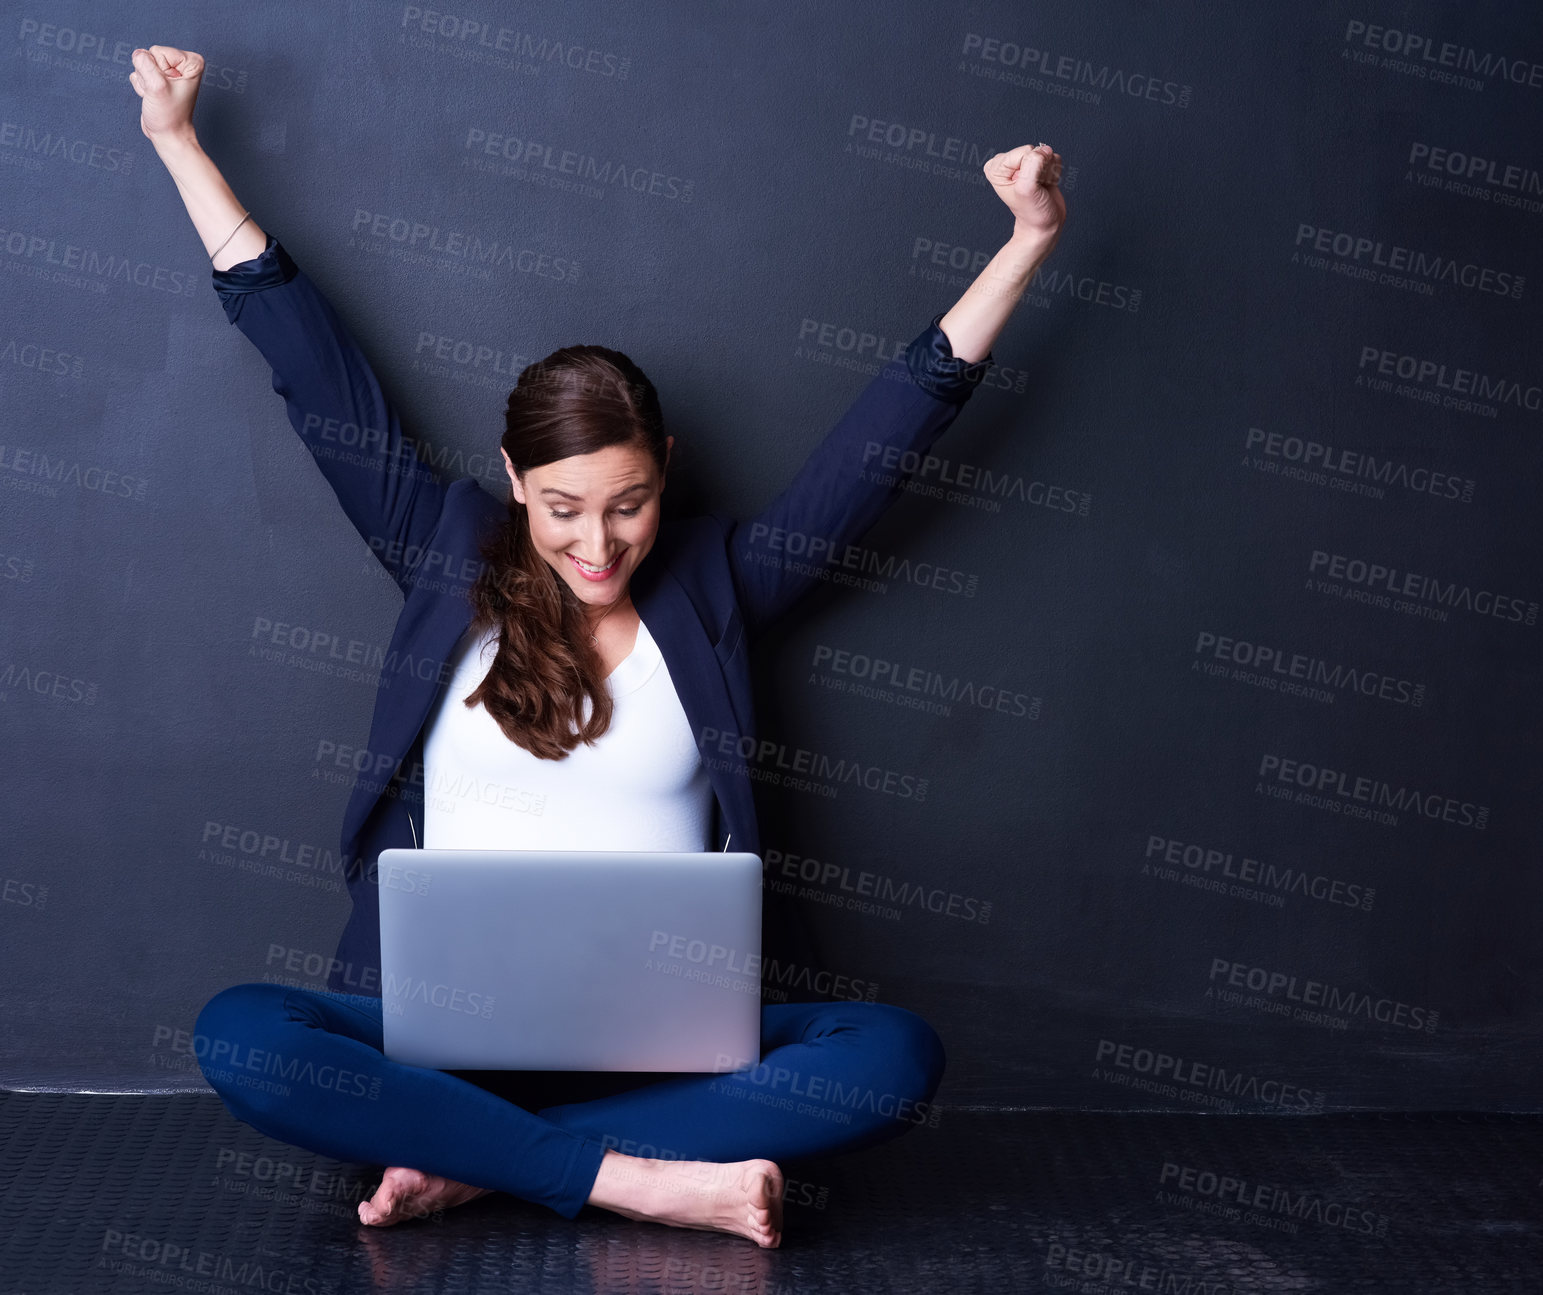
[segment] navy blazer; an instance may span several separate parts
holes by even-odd
[[[270,233],[263,253],[211,275],[227,318],[251,340],[271,367],[273,389],[285,398],[288,415],[347,515],[405,595],[378,683],[365,768],[358,769],[343,819],[341,845],[352,906],[327,983],[335,991],[379,995],[378,854],[387,847],[410,848],[422,842],[423,724],[449,680],[448,660],[472,618],[467,594],[481,564],[479,540],[508,518],[509,497],[496,498],[471,477],[446,482],[403,430],[370,365],[328,301]],[[762,853],[747,757],[756,731],[748,649],[759,633],[819,582],[795,537],[818,537],[834,554],[857,541],[901,494],[900,486],[878,484],[864,468],[868,443],[924,454],[954,419],[994,359],[968,364],[953,355],[939,315],[872,379],[780,494],[747,522],[718,513],[662,521],[654,545],[634,573],[629,586],[635,609],[657,643],[702,752],[715,796],[715,841],[736,851]],[[763,980],[808,989],[824,965],[810,927],[790,899],[768,889],[763,903]],[[825,996],[805,991],[784,996],[799,1000]]]

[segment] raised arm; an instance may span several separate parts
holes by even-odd
[[[192,125],[192,111],[204,65],[198,54],[162,45],[133,51],[134,70],[129,79],[142,100],[141,126],[172,176],[212,262],[212,282],[228,319],[256,346],[273,371],[272,388],[285,398],[289,418],[358,532],[405,593],[437,527],[446,495],[445,483],[402,434],[396,410],[386,398],[371,367],[330,303],[275,239],[248,217],[214,163],[199,146]]]
[[[940,326],[950,339],[954,354],[969,363],[986,356],[1039,266],[1049,256],[1059,238],[1066,216],[1065,198],[1059,187],[1062,159],[1047,143],[1034,146],[1021,146],[988,159],[982,169],[989,183],[1014,216],[1013,235],[949,311],[942,316]]]
[[[252,219],[237,227],[245,213],[217,168],[199,147],[192,119],[205,61],[195,52],[159,45],[132,51],[133,70],[128,79],[141,100],[141,128],[169,170],[216,271],[256,256],[264,249],[265,236]]]
[[[994,156],[985,166],[987,178],[1014,214],[1014,234],[947,313],[939,315],[867,384],[830,432],[813,450],[789,485],[763,511],[743,521],[712,513],[724,533],[747,634],[751,639],[821,582],[820,568],[862,570],[863,555],[855,544],[899,497],[932,445],[955,419],[994,361],[990,348],[1036,270],[1054,248],[1066,213],[1058,185],[1061,159],[1046,144]]]

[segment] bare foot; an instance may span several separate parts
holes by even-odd
[[[757,1159],[726,1163],[653,1159],[628,1156],[607,1149],[587,1202],[633,1219],[660,1222],[671,1226],[730,1232],[750,1239],[766,1249],[781,1245],[783,1177],[777,1165],[769,1160]]]
[[[358,1212],[361,1223],[377,1226],[387,1226],[412,1218],[422,1217],[485,1195],[491,1189],[479,1188],[410,1168],[392,1167],[386,1169],[381,1183],[370,1200],[360,1202]]]

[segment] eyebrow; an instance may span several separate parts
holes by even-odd
[[[576,502],[583,502],[583,497],[566,492],[554,487],[545,487],[538,493],[542,495],[556,495],[568,500]],[[616,492],[610,499],[614,500],[643,489],[647,489],[648,483],[643,481],[638,481]]]

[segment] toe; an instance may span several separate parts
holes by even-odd
[[[374,1220],[377,1224],[395,1222],[399,1214],[405,1193],[405,1185],[397,1172],[391,1171],[386,1174],[370,1202],[376,1216]]]

